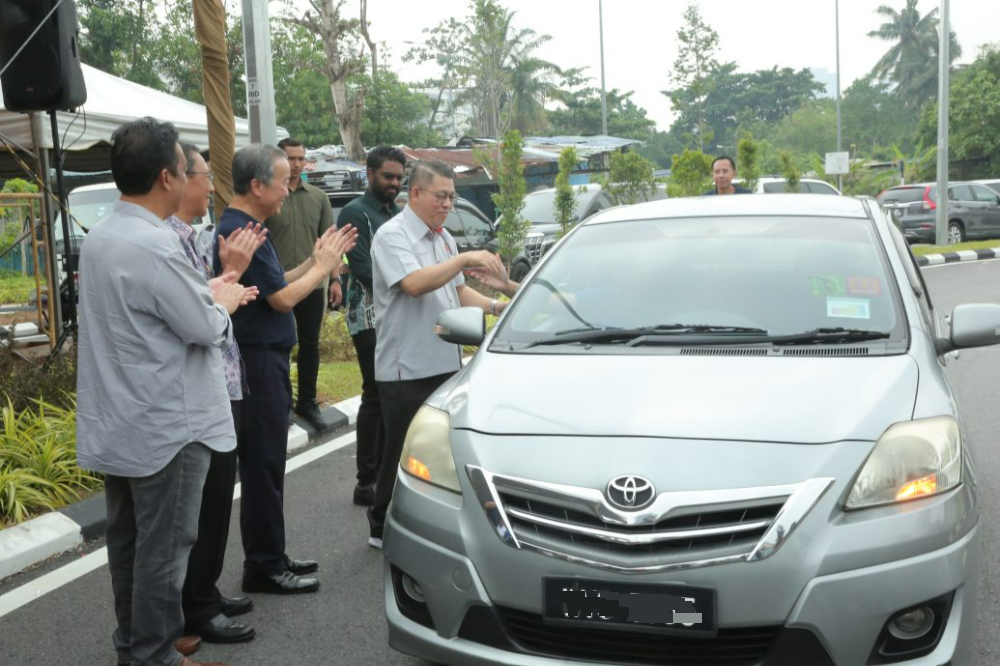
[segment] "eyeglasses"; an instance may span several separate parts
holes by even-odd
[[[446,200],[452,203],[454,203],[458,197],[456,192],[452,191],[451,192],[445,191],[436,191],[428,189],[426,191],[433,194],[438,203],[444,203]]]
[[[186,175],[194,175],[201,174],[205,175],[210,183],[214,182],[214,174],[210,171],[186,171]]]

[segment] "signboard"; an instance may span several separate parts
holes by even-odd
[[[259,106],[261,103],[261,93],[258,84],[257,77],[247,77],[247,100],[249,106]]]
[[[827,175],[841,175],[849,173],[849,152],[828,152],[825,156],[825,171]]]

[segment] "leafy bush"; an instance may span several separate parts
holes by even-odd
[[[0,523],[10,524],[22,522],[36,514],[64,506],[101,487],[102,477],[80,469],[76,464],[75,405],[71,396],[65,396],[71,406],[59,407],[37,399],[33,401],[32,409],[17,411],[9,399],[2,411],[2,425],[0,429]]]
[[[0,347],[0,404],[10,404],[15,413],[35,409],[38,401],[63,408],[75,408],[76,374],[76,358],[74,350],[67,351],[53,359],[45,366],[41,361],[35,362],[28,361],[7,347]]]
[[[346,318],[342,315],[336,314],[332,316],[324,316],[320,333],[319,349],[321,362],[342,361],[356,361],[356,354],[347,325]]]

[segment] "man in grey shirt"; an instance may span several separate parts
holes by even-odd
[[[189,666],[196,664],[174,650],[183,628],[181,595],[188,556],[196,536],[203,487],[212,451],[228,451],[235,447],[235,434],[219,349],[233,338],[230,314],[256,294],[233,282],[233,275],[208,283],[186,258],[179,239],[164,220],[177,211],[186,189],[186,162],[173,125],[145,118],[121,126],[112,136],[111,163],[116,185],[123,195],[111,215],[92,228],[81,250],[77,401],[77,453],[80,467],[106,474],[107,546],[118,626],[112,636],[119,663],[140,666]]]
[[[511,295],[518,285],[510,281],[500,258],[485,250],[459,254],[454,240],[443,225],[455,201],[454,172],[443,163],[420,162],[410,175],[408,204],[401,213],[380,227],[372,242],[373,282],[376,338],[375,375],[382,405],[385,446],[376,485],[374,504],[368,511],[370,530],[369,545],[381,549],[385,516],[391,498],[406,432],[420,405],[446,380],[461,368],[461,347],[441,340],[434,333],[436,318],[445,310],[462,306],[476,306],[498,315],[507,304],[487,298],[464,283],[463,270],[476,277],[489,287]]]

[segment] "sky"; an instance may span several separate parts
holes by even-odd
[[[702,19],[719,33],[719,62],[736,61],[742,72],[779,67],[837,70],[835,0],[699,0]],[[670,75],[677,52],[676,31],[684,24],[682,15],[690,0],[603,0],[604,57],[606,89],[634,90],[633,101],[646,110],[661,131],[668,129],[672,119],[669,101],[659,92],[670,86]],[[513,23],[515,29],[530,28],[553,39],[538,49],[538,55],[564,68],[585,67],[594,87],[600,87],[600,64],[598,0],[501,0],[502,5],[516,12]],[[461,19],[468,15],[469,0],[369,0],[368,15],[372,39],[388,44],[388,65],[405,81],[416,81],[434,74],[433,68],[400,61],[410,42],[418,43],[424,38],[423,31],[450,17]],[[906,0],[839,0],[841,91],[867,73],[891,44],[866,36],[883,22],[874,10],[883,3],[901,11]],[[996,0],[950,0],[951,25],[964,52],[958,63],[972,62],[983,44],[1000,42],[1000,3]],[[921,0],[917,3],[922,15],[940,5],[939,0]],[[345,14],[358,16],[359,0],[346,0]]]

